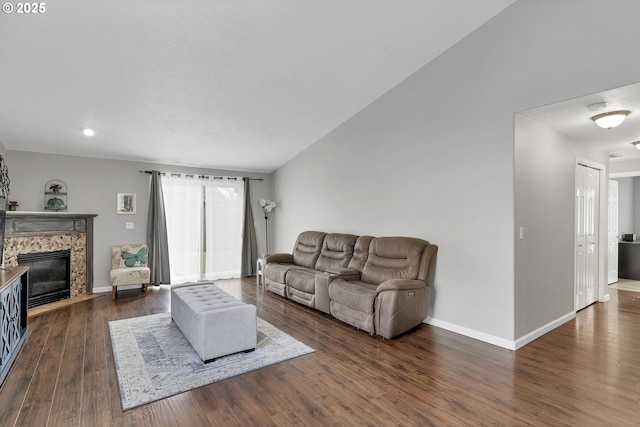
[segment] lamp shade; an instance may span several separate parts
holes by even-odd
[[[596,115],[591,118],[598,126],[605,129],[609,129],[614,128],[620,125],[631,112],[627,110],[620,110],[600,114]]]

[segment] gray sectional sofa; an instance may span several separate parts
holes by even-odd
[[[427,317],[436,262],[437,246],[421,239],[406,237],[377,237],[310,231],[305,231],[298,236],[291,254],[286,253],[268,254],[264,255],[264,276],[266,289],[296,302],[321,311],[362,330],[388,338],[392,338],[417,326]]]

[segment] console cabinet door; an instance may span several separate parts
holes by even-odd
[[[9,309],[9,303],[12,287],[9,287],[0,293],[0,327],[1,325],[0,334],[0,372],[4,367],[10,358],[11,352],[11,339],[12,335],[11,330],[11,313]]]
[[[17,279],[11,286],[11,290],[9,298],[11,317],[10,328],[12,348],[11,350],[12,352],[20,339],[20,311],[21,289],[21,280]]]
[[[0,369],[2,369],[12,355],[13,352],[20,339],[20,306],[21,284],[21,280],[16,280],[0,294],[0,320],[2,327],[0,333]]]

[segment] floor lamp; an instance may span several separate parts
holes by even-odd
[[[268,225],[269,215],[273,210],[276,206],[275,202],[268,199],[260,199],[260,205],[264,211],[265,219],[265,226],[266,248],[266,253],[269,253],[269,234]]]

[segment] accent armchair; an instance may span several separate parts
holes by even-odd
[[[125,245],[117,245],[112,247],[112,268],[110,272],[110,279],[112,287],[112,299],[116,299],[118,286],[141,284],[146,297],[150,276],[150,270],[148,267],[148,248],[147,244],[127,244]]]

